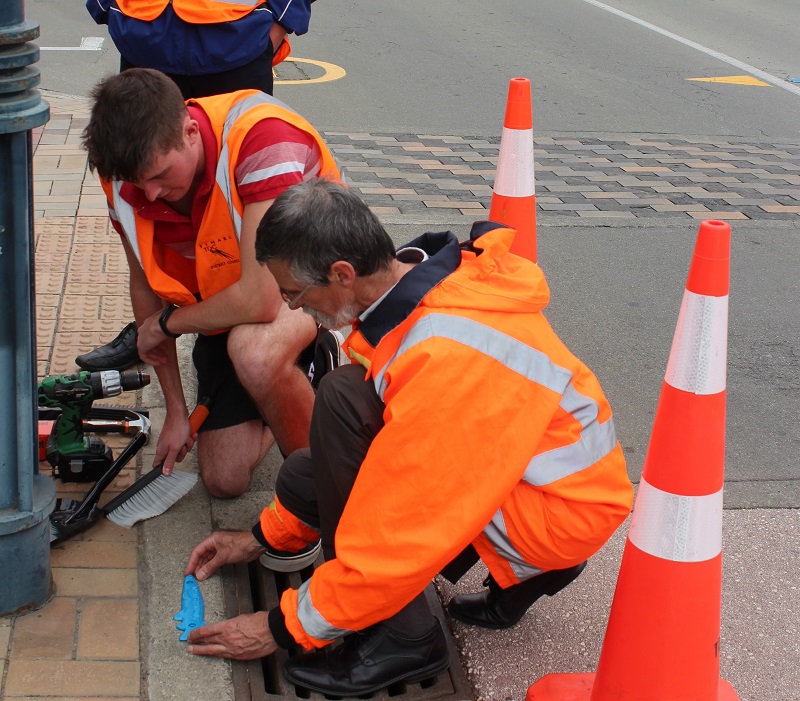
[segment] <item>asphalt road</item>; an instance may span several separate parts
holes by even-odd
[[[789,141],[797,139],[796,96],[780,88],[759,88],[692,82],[687,79],[742,74],[740,69],[581,0],[519,0],[491,8],[473,0],[445,0],[434,3],[415,1],[400,3],[320,3],[315,6],[314,32],[299,46],[303,55],[340,64],[348,71],[347,79],[312,90],[294,89],[285,93],[292,103],[328,128],[377,130],[441,134],[482,134],[502,116],[507,79],[518,74],[532,79],[536,132],[623,132],[738,135]],[[708,48],[746,62],[752,55],[753,36],[763,36],[761,50],[771,61],[758,60],[756,68],[792,65],[800,72],[800,49],[786,36],[796,25],[800,10],[788,0],[783,0],[781,13],[759,12],[745,21],[727,11],[728,2],[687,3],[682,5],[700,6],[704,9],[680,13],[667,25],[672,32],[704,44],[705,32],[694,29],[698,13],[725,41],[709,36]],[[657,25],[660,15],[651,19],[650,3],[628,2],[625,9]],[[794,16],[794,24],[786,27],[788,16]]]
[[[38,66],[42,75],[41,87],[71,95],[86,96],[97,81],[105,75],[115,73],[119,67],[119,55],[109,37],[105,27],[95,24],[82,2],[75,0],[25,0],[25,19],[37,22],[40,28],[40,36],[37,43],[41,48]],[[78,50],[84,37],[103,39],[100,50]]]
[[[800,139],[796,109],[798,96],[780,88],[693,82],[688,79],[743,74],[742,70],[604,9],[590,0],[516,0],[491,9],[476,0],[411,0],[401,3],[323,1],[315,4],[311,32],[295,41],[295,55],[336,64],[347,70],[346,78],[328,83],[279,87],[276,93],[299,110],[321,129],[458,134],[491,134],[503,110],[507,80],[517,74],[532,79],[536,133],[573,131],[735,135],[791,142]],[[653,0],[615,0],[610,4],[637,18],[781,78],[800,76],[800,42],[794,40],[800,12],[794,0],[766,0],[757,4],[739,0],[657,2]],[[84,96],[99,76],[116,70],[118,58],[104,28],[95,24],[80,3],[55,0],[27,0],[26,14],[42,26],[41,47],[79,47],[82,37],[105,37],[102,51],[42,51],[43,87]]]
[[[783,79],[800,76],[800,44],[795,38],[800,12],[795,0],[732,1],[659,0],[519,0],[494,6],[469,0],[411,0],[401,3],[324,0],[315,4],[311,33],[294,41],[294,56],[341,65],[347,74],[339,80],[276,85],[276,94],[325,132],[499,136],[509,78],[518,75],[532,79],[535,135],[664,135],[740,139],[769,148],[777,144],[800,145],[800,87]],[[571,347],[597,371],[614,405],[619,432],[634,478],[640,474],[689,263],[698,222],[668,216],[648,221],[586,223],[544,212],[539,218],[540,261],[554,290],[549,317]],[[797,462],[800,446],[797,418],[800,414],[800,254],[797,247],[800,217],[785,220],[734,222],[730,326],[726,505],[731,506],[797,507],[800,503]],[[118,56],[107,38],[101,51],[42,51],[43,88],[84,96],[99,77],[118,68]],[[26,16],[42,24],[42,47],[79,47],[83,37],[107,37],[103,28],[95,25],[80,3],[27,0]],[[318,78],[323,71],[316,65],[296,64],[280,69],[279,76]],[[758,75],[766,85],[744,85],[691,79]],[[408,237],[423,225],[411,217],[395,223],[392,234]],[[453,222],[460,236],[466,232],[466,220]]]

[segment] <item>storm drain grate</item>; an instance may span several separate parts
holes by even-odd
[[[297,573],[278,573],[268,570],[256,562],[225,568],[224,581],[225,608],[227,617],[263,610],[270,610],[279,604],[280,594],[288,587],[296,588],[312,574],[313,567]],[[460,658],[446,622],[441,604],[431,584],[425,592],[431,609],[442,624],[450,651],[451,665],[447,672],[417,684],[397,684],[375,693],[359,697],[365,699],[401,701],[470,701],[474,698],[460,662]],[[283,667],[289,656],[303,651],[299,648],[291,653],[281,649],[272,655],[262,660],[233,664],[234,701],[276,701],[302,699],[317,701],[328,698],[337,699],[341,697],[328,697],[291,684],[284,678]]]

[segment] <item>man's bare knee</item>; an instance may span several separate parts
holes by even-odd
[[[315,339],[316,327],[312,319],[303,313],[292,312],[287,309],[283,311],[273,323],[242,325],[231,330],[228,342],[228,352],[238,375],[245,385],[247,381],[263,382],[266,376],[286,371],[293,367],[299,355]]]
[[[206,489],[210,496],[221,499],[227,499],[237,497],[243,494],[247,489],[249,485],[252,472],[244,474],[240,472],[235,475],[221,474],[219,470],[203,470],[201,466],[201,478]]]
[[[261,421],[253,421],[223,429],[201,432],[198,447],[198,462],[201,478],[210,495],[217,498],[232,498],[241,495],[247,490],[254,472],[272,442],[272,435],[263,425]]]

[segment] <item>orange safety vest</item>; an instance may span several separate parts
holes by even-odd
[[[497,225],[474,241],[475,251],[459,249],[454,237],[444,250],[448,261],[441,276],[411,292],[405,277],[396,290],[391,307],[413,310],[389,330],[383,331],[379,317],[371,328],[386,334],[370,342],[362,331],[372,317],[356,328],[344,344],[351,357],[366,367],[366,375],[385,404],[385,424],[374,439],[363,463],[336,532],[336,558],[323,564],[298,590],[287,590],[280,601],[288,630],[302,646],[320,646],[352,630],[361,630],[396,613],[424,589],[431,579],[471,542],[498,583],[504,588],[547,570],[570,567],[594,555],[631,511],[633,492],[608,403],[594,374],[562,344],[541,312],[550,296],[542,271],[534,263],[508,252],[515,232]],[[407,276],[439,263],[436,255]]]
[[[152,21],[162,14],[168,4],[172,4],[174,12],[186,22],[194,24],[211,24],[234,21],[248,14],[260,5],[265,4],[264,0],[243,0],[239,2],[228,2],[224,0],[117,0],[117,5],[120,11],[127,16],[144,21]]]
[[[100,181],[108,200],[111,217],[119,224],[153,291],[165,301],[181,306],[196,303],[197,299],[191,289],[196,278],[201,299],[205,299],[238,281],[241,276],[239,244],[244,206],[235,186],[235,169],[240,148],[248,132],[262,119],[278,118],[302,130],[314,138],[321,152],[321,176],[339,180],[340,175],[333,156],[321,137],[307,121],[278,100],[257,90],[245,90],[232,93],[186,101],[203,109],[211,123],[219,150],[214,154],[206,154],[207,158],[217,155],[216,177],[198,233],[195,245],[195,260],[191,261],[154,238],[154,222],[138,215],[134,207],[121,197],[122,180]]]

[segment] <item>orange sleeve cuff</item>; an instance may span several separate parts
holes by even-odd
[[[284,615],[286,627],[289,632],[298,644],[302,646],[306,651],[326,646],[333,642],[332,640],[323,640],[317,639],[307,634],[300,622],[297,613],[298,603],[297,590],[289,588],[285,591],[281,597],[280,608]]]
[[[272,65],[275,66],[284,61],[291,53],[291,46],[287,34],[273,55]]]
[[[263,535],[270,547],[281,551],[296,552],[319,539],[319,534],[283,507],[277,496],[261,513],[259,522]]]

